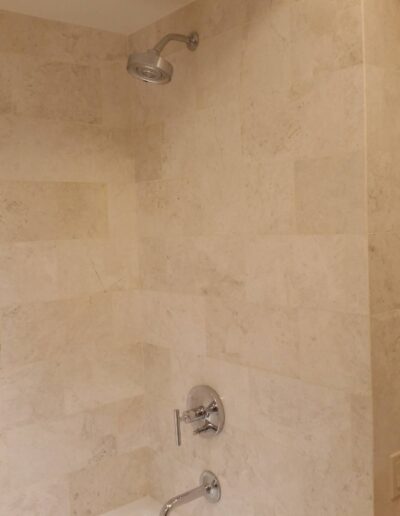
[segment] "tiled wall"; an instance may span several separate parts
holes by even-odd
[[[400,377],[399,373],[400,361],[400,194],[399,156],[400,118],[400,55],[399,51],[400,31],[400,4],[392,0],[375,1],[365,0],[366,36],[367,124],[367,142],[369,201],[368,207],[369,221],[370,264],[372,360],[374,404],[375,516],[398,516],[400,509],[400,501],[392,502],[390,455],[400,451]]]
[[[372,516],[372,442],[369,317],[364,110],[364,80],[361,1],[355,0],[280,0],[200,0],[130,37],[130,49],[146,49],[167,32],[198,30],[202,40],[195,54],[174,43],[166,50],[176,69],[172,84],[157,88],[134,81],[132,89],[141,290],[132,297],[132,310],[144,349],[148,414],[155,456],[152,463],[151,494],[161,501],[195,485],[202,470],[208,467],[220,476],[223,486],[222,504],[208,507],[202,500],[185,508],[183,515],[224,514],[254,516]],[[189,388],[200,383],[210,384],[223,395],[227,416],[226,430],[219,438],[209,441],[196,438],[185,427],[182,449],[175,448],[170,409],[184,406]]]
[[[143,356],[126,316],[125,300],[138,281],[134,206],[133,163],[130,150],[128,88],[131,83],[125,72],[126,37],[0,12],[0,456],[0,515],[58,516],[98,514],[139,497],[147,492],[147,444],[144,432]]]
[[[148,493],[161,501],[196,484],[201,470],[211,468],[222,478],[224,496],[220,505],[191,504],[183,515],[224,514],[254,516],[372,516],[371,328],[375,440],[375,516],[395,516],[399,506],[390,502],[388,455],[399,449],[398,372],[399,363],[398,184],[396,167],[398,132],[398,46],[400,14],[397,0],[273,0],[200,0],[130,37],[129,48],[143,50],[168,32],[200,31],[201,43],[195,54],[174,43],[165,50],[176,68],[172,84],[157,88],[132,81],[125,72],[126,37],[0,12],[0,514],[55,516],[98,514]],[[185,427],[183,448],[175,448],[170,409],[184,406],[188,389],[201,382],[213,385],[224,398],[227,414],[226,432],[212,442],[193,437]]]

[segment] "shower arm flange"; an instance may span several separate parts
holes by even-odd
[[[180,42],[185,43],[188,49],[193,51],[197,48],[199,41],[199,36],[197,32],[193,32],[187,36],[182,34],[172,33],[168,34],[161,39],[152,49],[160,54],[167,44],[171,41],[176,41]]]

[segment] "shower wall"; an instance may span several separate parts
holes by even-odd
[[[365,108],[361,1],[353,0],[281,0],[200,0],[130,37],[130,50],[149,48],[165,33],[198,30],[202,40],[195,54],[174,43],[166,49],[176,69],[172,84],[156,88],[136,81],[131,84],[138,215],[140,289],[132,295],[132,324],[144,347],[145,379],[149,427],[154,454],[151,464],[150,493],[161,501],[195,485],[204,467],[218,473],[224,489],[221,505],[205,506],[203,500],[185,507],[181,514],[372,516],[372,415],[370,367],[368,269],[365,153]],[[171,408],[184,408],[188,389],[201,382],[212,385],[223,396],[227,417],[225,433],[211,441],[192,436],[189,428],[184,428],[183,447],[175,447]]]
[[[397,516],[400,510],[400,500],[393,501],[390,455],[400,451],[400,374],[400,268],[400,185],[399,166],[400,74],[399,70],[400,60],[399,48],[400,38],[400,4],[392,0],[379,1],[365,0],[367,116],[367,144],[369,199],[368,208],[369,224],[370,294],[372,361],[374,404],[374,442],[375,516]]]
[[[140,497],[147,492],[147,460],[149,453],[144,432],[143,361],[141,346],[136,341],[126,318],[125,299],[138,284],[134,203],[133,166],[129,143],[129,87],[131,83],[125,72],[126,37],[7,13],[0,12],[0,405],[0,515],[60,516],[97,514]]]

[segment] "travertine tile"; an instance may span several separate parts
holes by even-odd
[[[22,516],[30,516],[34,515],[49,516],[70,516],[69,490],[66,478],[62,477],[59,479],[53,479],[48,483],[38,483],[23,489],[5,490],[0,493],[0,513],[5,514],[9,514],[16,513]]]
[[[137,213],[136,190],[133,182],[124,183],[126,182],[119,183],[115,182],[107,185],[108,224],[110,235],[114,238],[120,239],[129,238],[133,240],[137,234]]]
[[[241,364],[260,368],[285,375],[296,377],[301,372],[299,358],[297,315],[296,310],[273,310],[261,303],[250,303],[224,298],[219,299],[210,297],[206,303],[207,351],[210,356]]]
[[[62,416],[63,394],[63,388],[58,365],[54,362],[47,362],[43,361],[6,371],[0,372],[0,409],[2,416],[0,424],[0,431],[12,428],[19,425]]]
[[[28,485],[43,479],[47,479],[83,468],[91,462],[99,460],[110,454],[115,454],[115,442],[108,437],[108,432],[94,432],[92,426],[93,416],[81,413],[66,419],[60,419],[31,424],[12,429],[5,434],[6,450],[6,459],[10,468],[10,482],[14,485],[19,486]]]
[[[370,235],[369,244],[370,287],[371,303],[371,309],[372,313],[378,313],[396,309],[400,306],[400,275],[398,267],[398,258],[400,250],[400,239],[398,234],[394,232],[378,233]]]
[[[205,331],[205,312],[204,299],[199,296],[185,295],[173,293],[142,291],[136,301],[136,311],[140,319],[138,323],[138,335],[141,341],[178,351],[190,351],[201,354],[205,353],[206,344]],[[152,324],[156,320],[158,324]]]
[[[0,115],[11,113],[15,111],[15,101],[13,91],[13,70],[12,65],[9,58],[5,56],[1,55],[0,58],[1,67],[0,78]]]
[[[294,242],[294,264],[290,290],[292,303],[299,307],[331,310],[362,314],[367,314],[368,309],[367,256],[367,242],[365,237],[357,236],[339,236],[311,236],[297,237]]]
[[[354,154],[341,158],[326,158],[315,160],[305,160],[296,162],[295,167],[296,213],[297,228],[300,233],[321,233],[325,234],[334,233],[364,233],[366,229],[364,160],[362,154]]]
[[[162,147],[164,136],[164,123],[155,123],[147,126],[141,127],[136,131],[133,131],[132,138],[132,142],[134,150],[135,166],[135,177],[136,181],[159,179],[162,178]]]
[[[141,346],[135,345],[124,348],[118,348],[104,356],[96,346],[96,342],[92,343],[88,342],[82,351],[76,350],[64,358],[60,368],[64,386],[64,409],[66,414],[70,414],[99,407],[105,404],[129,398],[143,393],[143,380],[142,353]],[[112,346],[112,342],[108,342],[108,347]]]
[[[100,70],[101,76],[101,97],[102,103],[101,116],[103,125],[109,127],[120,128],[129,130],[131,116],[130,109],[128,108],[130,100],[130,87],[132,79],[126,71],[123,59],[115,63],[107,64],[103,64]]]
[[[201,43],[196,51],[196,62],[197,66],[196,71],[195,83],[197,102],[197,107],[204,108],[229,103],[236,103],[240,90],[242,54],[242,42],[243,30],[242,26],[237,26],[229,30],[219,33],[214,37],[207,38],[203,40],[203,32],[201,35]],[[229,88],[226,87],[229,76]]]
[[[56,252],[56,246],[54,243],[42,242],[31,243],[1,244],[0,249],[0,305],[4,305],[17,304],[22,302],[43,301],[56,299],[58,295],[58,272]]]
[[[299,332],[300,364],[299,369],[301,378],[310,382],[334,388],[339,388],[351,393],[357,394],[370,395],[370,350],[367,344],[369,339],[369,322],[367,316],[311,310],[299,310]]]
[[[193,236],[201,234],[203,230],[204,211],[200,187],[200,180],[183,178],[155,181],[145,181],[137,184],[138,207],[140,214],[139,235],[145,237],[154,237],[163,235],[176,236]]]
[[[96,125],[89,125],[72,122],[10,116],[0,116],[0,143],[3,160],[0,175],[1,179],[35,181],[109,182],[118,181],[129,181],[133,176],[134,169],[132,157],[128,145],[128,137],[126,131],[105,129]]]
[[[199,238],[174,239],[167,241],[166,246],[165,265],[167,286],[173,291],[185,292],[193,294],[204,294],[224,296],[228,295],[234,298],[242,298],[244,291],[244,269],[245,265],[244,254],[241,240],[237,238],[215,238],[197,237]]]
[[[76,62],[84,64],[94,64],[124,58],[126,53],[126,38],[122,35],[112,33],[39,18],[34,18],[16,13],[2,10],[0,14],[0,53],[12,53],[33,56],[46,56],[50,58],[55,58],[68,62]]]
[[[275,234],[286,234],[293,233],[295,229],[295,169],[293,161],[284,159],[258,160],[248,159],[244,164],[246,206],[244,214],[247,233],[260,235]]]
[[[57,244],[56,248],[59,282],[60,297],[66,298],[112,290],[118,290],[132,288],[137,284],[137,274],[136,243],[129,240],[79,240],[75,241],[63,241]]]
[[[292,54],[291,59],[294,77],[300,81],[311,81],[314,73],[323,70],[334,70],[356,65],[363,62],[361,4],[356,0],[329,0],[316,4],[311,0],[285,2],[291,4],[291,44]]]
[[[23,365],[53,357],[62,351],[66,342],[66,333],[65,314],[67,303],[58,301],[52,301],[45,303],[34,303],[4,307],[1,312],[1,320],[0,324],[1,334],[0,365],[5,369]]]
[[[393,432],[393,428],[398,426],[400,419],[400,413],[396,395],[399,387],[398,371],[399,363],[399,339],[400,323],[398,310],[374,316],[371,321],[372,341],[372,363],[374,398],[374,462],[375,466],[374,475],[376,510],[381,511],[384,516],[391,516],[398,510],[398,503],[394,504],[390,501],[391,495],[389,477],[390,473],[389,456],[397,451],[400,445],[397,432]]]
[[[264,302],[267,306],[274,307],[289,307],[291,302],[290,293],[290,280],[293,268],[294,245],[292,237],[271,236],[257,238],[245,244],[246,248],[246,298],[250,301]]]
[[[99,185],[79,183],[13,182],[1,182],[0,187],[0,240],[4,242],[19,241],[87,238],[105,238],[108,232],[107,221],[106,191],[104,185]]]
[[[89,123],[100,123],[102,119],[101,104],[100,73],[98,69],[76,64],[71,64],[54,61],[39,60],[34,62],[30,59],[20,57],[15,64],[15,72],[14,83],[17,114],[53,119],[66,120]]]
[[[148,485],[146,464],[149,456],[149,449],[143,448],[130,453],[106,459],[98,464],[70,475],[69,480],[70,484],[71,508],[74,514],[81,516],[90,513],[99,514],[116,507],[126,504],[142,497],[146,494]]]

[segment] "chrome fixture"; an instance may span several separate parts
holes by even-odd
[[[158,84],[164,84],[171,81],[173,73],[173,65],[161,56],[161,52],[170,41],[178,41],[186,44],[187,48],[192,51],[196,50],[199,43],[199,36],[197,32],[193,32],[188,35],[176,34],[172,33],[165,36],[152,48],[143,53],[131,53],[128,59],[127,70],[129,74],[143,81]]]
[[[225,422],[225,414],[223,404],[221,399],[216,391],[210,387],[205,385],[201,385],[192,388],[188,395],[187,402],[187,408],[181,416],[179,409],[175,409],[174,414],[176,441],[178,446],[181,446],[181,422],[192,424],[194,435],[198,434],[204,437],[209,438],[221,433]]]
[[[175,508],[188,503],[202,497],[206,498],[207,501],[211,503],[218,503],[221,497],[221,489],[219,481],[215,474],[209,471],[204,471],[200,478],[200,486],[175,497],[170,499],[162,508],[160,512],[160,516],[167,516]]]

